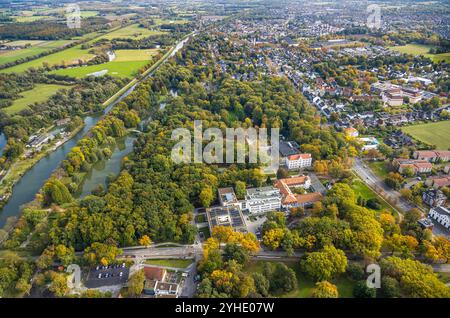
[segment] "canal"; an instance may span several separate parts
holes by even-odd
[[[70,151],[85,134],[106,114],[118,103],[135,90],[137,83],[127,90],[101,113],[94,116],[88,116],[84,118],[85,127],[68,141],[42,159],[26,172],[13,188],[13,192],[7,203],[0,211],[0,229],[4,227],[8,218],[19,216],[23,205],[33,200],[38,192],[52,173],[62,162]],[[100,184],[105,185],[108,174],[118,174],[120,171],[122,158],[132,151],[134,138],[130,136],[123,140],[123,144],[118,144],[111,158],[107,161],[103,163],[99,163],[88,176],[83,185],[80,196],[82,197],[88,194]],[[174,49],[158,67],[143,78],[151,77],[157,69],[168,59],[176,54],[185,44],[189,40],[190,35],[177,44]],[[0,134],[0,152],[3,148],[1,144],[6,142],[4,135]]]

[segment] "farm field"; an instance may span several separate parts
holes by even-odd
[[[430,54],[429,51],[432,46],[428,45],[414,44],[408,44],[403,46],[399,46],[389,47],[390,49],[403,53],[415,55],[422,55],[431,59],[432,61],[437,62],[444,61],[448,63],[450,63],[450,53],[434,54]]]
[[[21,64],[8,68],[0,71],[0,73],[11,73],[15,72],[18,73],[26,71],[28,68],[35,67],[35,68],[42,67],[45,62],[50,65],[54,65],[59,64],[63,62],[67,64],[75,64],[80,60],[87,61],[93,58],[95,55],[88,53],[88,50],[81,49],[81,45],[77,45],[77,46],[69,48],[65,50],[49,55],[40,58]]]
[[[450,148],[450,121],[443,121],[439,122],[422,124],[404,127],[402,131],[410,135],[414,138],[425,143],[436,146],[436,149],[446,150]]]
[[[62,47],[71,43],[71,40],[44,41],[27,41],[21,40],[23,41],[17,41],[11,42],[7,44],[8,46],[21,45],[26,45],[27,43],[31,44],[31,47],[18,50],[3,52],[0,53],[0,65],[8,63],[13,62],[19,59],[34,56],[47,51],[57,48]]]
[[[39,21],[41,20],[54,19],[54,17],[43,15],[36,15],[34,16],[19,16],[15,18],[15,21],[19,23],[23,23]]]
[[[82,78],[96,72],[107,70],[107,74],[111,76],[127,78],[134,77],[137,71],[148,63],[152,56],[156,54],[159,50],[116,50],[116,59],[113,61],[101,64],[95,65],[56,70],[51,72],[51,74],[65,75],[77,78]]]
[[[3,109],[7,114],[13,114],[17,113],[26,108],[30,105],[36,102],[42,102],[47,100],[51,96],[55,94],[58,90],[71,87],[69,86],[58,85],[50,84],[38,84],[31,90],[20,93],[22,97],[16,100],[14,100],[13,105]]]
[[[109,33],[99,38],[102,39],[106,39],[110,40],[118,38],[123,38],[140,39],[154,35],[162,34],[166,32],[160,31],[151,30],[144,28],[140,28],[138,24],[135,24],[128,26]]]

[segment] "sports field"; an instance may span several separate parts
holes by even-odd
[[[413,44],[408,44],[403,46],[399,46],[389,47],[390,49],[403,53],[415,55],[422,55],[431,59],[432,61],[437,62],[443,60],[448,63],[450,63],[450,53],[434,54],[429,54],[429,50],[433,47],[429,45]]]
[[[441,150],[445,150],[450,149],[450,121],[442,121],[439,122],[424,124],[415,125],[402,128],[402,131],[423,142],[432,145],[436,145],[437,149]]]
[[[118,50],[114,53],[116,54],[116,59],[110,62],[96,65],[77,67],[52,71],[51,74],[65,75],[77,78],[82,78],[96,72],[101,72],[107,70],[106,74],[112,76],[117,77],[130,78],[135,76],[137,71],[148,63],[153,55],[157,54],[158,50]]]
[[[21,40],[7,43],[8,46],[13,46],[18,45],[23,46],[27,44],[27,43],[31,44],[31,47],[26,48],[12,51],[0,52],[0,65],[8,63],[13,62],[19,59],[34,56],[44,52],[50,51],[50,50],[68,45],[72,41],[68,40],[46,41],[33,40],[29,41]]]
[[[12,106],[3,109],[6,113],[11,115],[17,113],[26,108],[30,105],[36,102],[42,102],[47,100],[51,96],[55,94],[58,90],[66,88],[67,90],[70,86],[57,85],[51,84],[38,84],[31,90],[20,93],[22,97],[14,101]]]

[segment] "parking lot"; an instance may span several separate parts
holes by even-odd
[[[90,271],[86,280],[85,286],[89,288],[98,288],[104,286],[108,286],[125,284],[127,282],[129,274],[129,267],[121,267],[124,265],[120,264],[121,265],[114,265],[106,267],[102,266],[98,266],[98,267],[91,270]]]
[[[263,214],[256,216],[252,215],[251,217],[247,214],[244,215],[247,228],[248,232],[255,234],[260,241],[261,237],[260,232],[259,234],[260,229],[266,220],[267,219],[265,215]],[[252,219],[254,220],[252,222],[251,218]]]

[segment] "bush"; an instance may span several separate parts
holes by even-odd
[[[376,296],[376,289],[367,287],[366,281],[359,281],[355,286],[353,292],[353,296],[356,298],[375,298]]]
[[[356,263],[350,263],[347,268],[347,271],[346,271],[349,277],[354,280],[363,280],[365,277],[365,273],[363,267]]]

